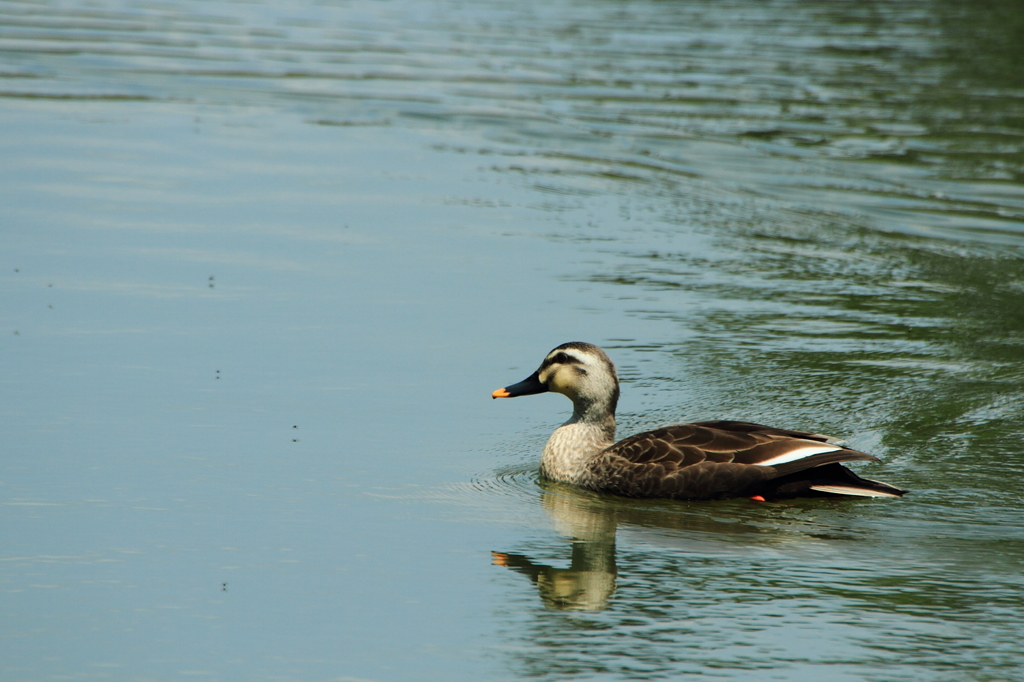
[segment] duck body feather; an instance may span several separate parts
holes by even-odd
[[[614,416],[619,390],[615,366],[600,348],[577,341],[557,347],[546,358],[540,369],[524,381],[494,392],[493,397],[512,397],[548,391],[562,392],[574,401],[573,417],[553,432],[541,458],[541,474],[547,478],[597,491],[632,497],[665,498],[694,500],[749,496],[769,498],[848,495],[872,497],[899,497],[906,492],[893,486],[857,476],[840,462],[880,461],[872,455],[832,443],[827,436],[739,421],[711,421],[665,426],[614,442],[615,426]]]
[[[889,496],[903,494],[894,487],[860,478],[838,463],[852,461],[879,461],[873,455],[831,444],[825,436],[736,421],[710,421],[666,426],[626,438],[591,455],[572,482],[582,487],[626,496],[698,500],[757,495],[774,498],[831,493],[822,486],[850,487],[850,494]]]

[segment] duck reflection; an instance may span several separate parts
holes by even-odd
[[[686,534],[685,541],[689,549],[706,549],[709,543],[722,547],[721,534],[759,533],[755,526],[736,520],[726,521],[710,518],[710,506],[700,506],[696,509],[666,501],[631,500],[602,495],[559,483],[542,481],[541,503],[558,533],[570,539],[571,557],[569,568],[558,568],[535,561],[526,555],[492,551],[492,563],[509,568],[528,577],[537,587],[543,603],[549,608],[571,611],[594,611],[606,608],[616,588],[618,570],[616,562],[616,531],[620,523],[628,524],[640,531],[677,530],[694,531]]]
[[[593,542],[574,539],[572,543],[572,557],[570,567],[562,569],[534,562],[524,555],[492,552],[493,563],[510,568],[529,577],[538,588],[542,600],[547,607],[562,610],[600,610],[605,608],[616,587],[616,575],[614,539],[609,543]]]
[[[605,608],[616,587],[615,536],[617,523],[614,512],[601,504],[603,500],[560,484],[544,483],[547,488],[542,494],[542,506],[549,515],[559,533],[571,539],[572,554],[569,568],[557,568],[535,562],[523,555],[492,551],[492,563],[508,567],[529,577],[538,588],[541,598],[547,607],[563,610],[600,610]]]

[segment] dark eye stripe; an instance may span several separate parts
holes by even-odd
[[[572,365],[573,364],[578,365],[583,364],[581,360],[571,355],[559,351],[554,357],[546,359],[542,364],[539,371],[541,371],[554,364]]]

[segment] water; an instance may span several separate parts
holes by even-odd
[[[165,2],[0,2],[0,420],[5,440],[0,469],[0,670],[4,679],[575,680],[684,679],[873,680],[1019,680],[1024,673],[1024,502],[1024,98],[1023,12],[1009,4],[725,2]],[[913,490],[902,500],[680,503],[610,499],[536,481],[540,446],[569,409],[557,395],[491,402],[489,392],[524,377],[553,345],[586,339],[607,348],[623,376],[620,435],[674,421],[732,417],[832,433],[885,460],[857,471]]]

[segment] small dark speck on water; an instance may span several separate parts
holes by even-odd
[[[220,370],[216,370],[215,373],[215,379],[220,379]]]
[[[215,277],[212,274],[208,279],[209,285],[208,283],[209,288],[213,288],[215,287],[214,282]]]
[[[228,584],[227,582],[223,582],[221,586],[221,590],[226,593]]]

